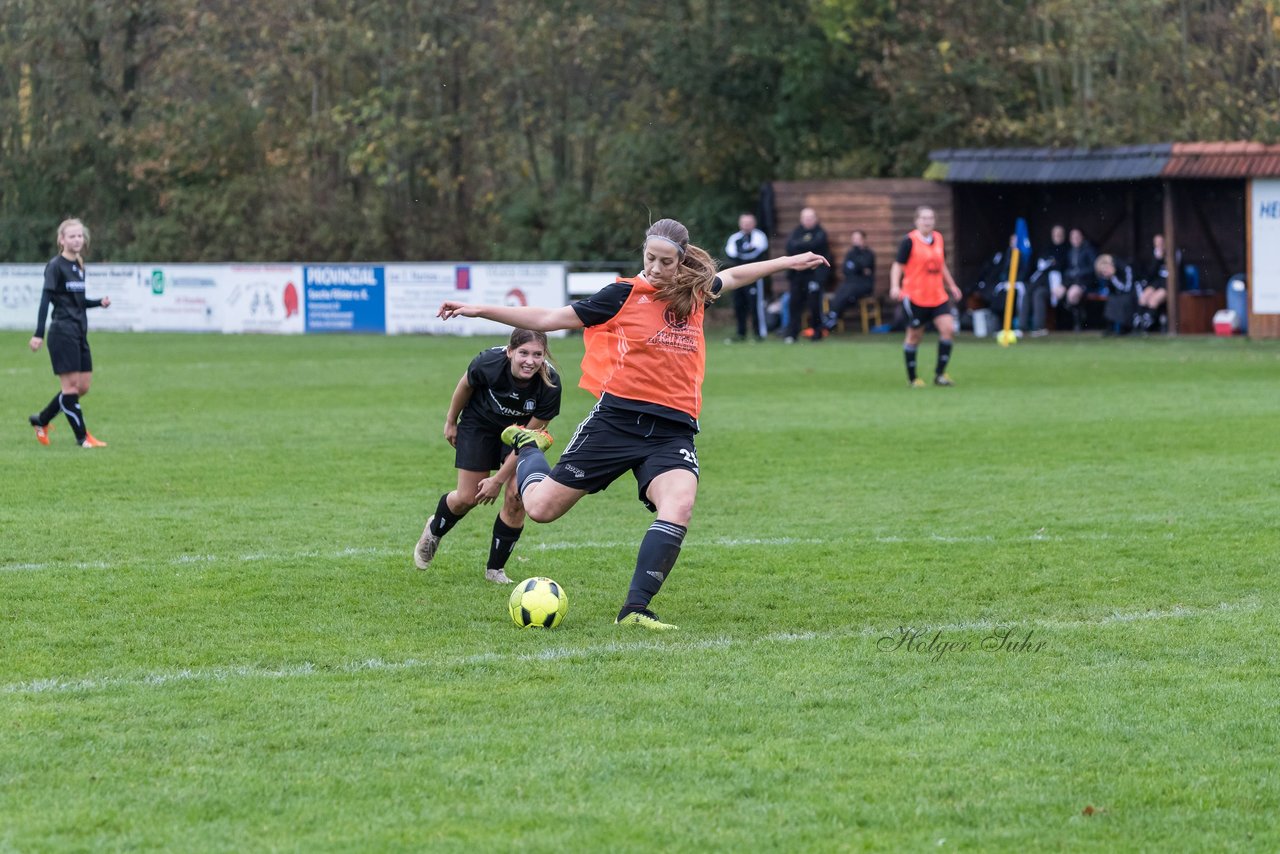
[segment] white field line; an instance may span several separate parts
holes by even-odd
[[[181,669],[115,677],[48,678],[0,685],[0,695],[91,692],[120,687],[162,687],[175,684],[228,682],[243,679],[291,679],[322,675],[393,672],[464,667],[478,664],[527,661],[588,660],[612,655],[654,652],[682,652],[857,638],[895,637],[901,628],[865,627],[827,631],[780,632],[750,637],[718,637],[683,642],[672,638],[609,641],[587,646],[560,646],[529,653],[487,653],[432,659],[409,658],[396,661],[374,658],[329,665],[302,664],[276,667],[237,666]],[[939,632],[986,631],[1009,628],[1039,630],[1070,630],[1127,625],[1142,622],[1238,615],[1262,610],[1259,600],[1250,599],[1204,607],[1174,605],[1168,608],[1123,612],[1119,611],[1091,619],[1067,620],[1030,619],[956,622],[947,624],[911,626],[929,635]]]
[[[703,547],[723,548],[768,547],[799,545],[825,545],[841,543],[856,546],[860,543],[888,544],[922,542],[932,543],[977,544],[1004,542],[1098,542],[1110,539],[1107,533],[1085,533],[1063,536],[1036,533],[1026,536],[997,539],[989,535],[975,536],[953,536],[937,534],[925,534],[918,536],[879,536],[836,538],[803,538],[797,537],[751,538],[720,537],[690,539],[684,546],[688,549]],[[235,564],[306,559],[333,560],[357,556],[380,557],[405,556],[410,554],[411,546],[400,548],[372,547],[323,551],[309,550],[272,552],[268,551],[251,552],[238,555],[185,554],[161,561],[143,560],[142,566],[172,566],[179,567],[206,564]],[[137,568],[137,564],[113,563],[102,561],[75,561],[71,562],[24,562],[0,564],[0,573],[57,570],[112,570]],[[600,550],[620,548],[635,549],[640,541],[636,540],[605,541],[563,541],[528,544],[521,552],[537,551]]]

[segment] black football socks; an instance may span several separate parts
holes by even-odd
[[[641,543],[631,584],[622,614],[639,609],[647,609],[651,600],[659,591],[678,558],[688,528],[658,519],[650,526]]]
[[[946,372],[950,360],[953,343],[953,341],[939,341],[936,369],[935,374],[940,376]]]
[[[438,537],[442,537],[458,523],[463,516],[454,513],[449,509],[447,498],[448,492],[441,496],[431,524],[431,532]]]
[[[79,395],[62,393],[59,397],[61,411],[62,411],[71,425],[76,437],[77,444],[83,444],[87,437],[87,432],[82,411],[79,402]]]
[[[904,346],[904,356],[908,378],[909,382],[914,382],[917,377],[917,348],[914,346]]]
[[[506,524],[499,515],[495,520],[493,528],[493,535],[491,540],[487,568],[492,569],[503,569],[510,555],[522,533],[523,528],[514,528]]]
[[[36,416],[38,421],[39,426],[48,426],[58,414],[60,410],[61,392],[53,397],[47,406]]]

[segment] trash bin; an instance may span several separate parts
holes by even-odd
[[[1247,334],[1248,302],[1248,294],[1246,278],[1240,273],[1228,279],[1227,292],[1227,307],[1236,314],[1239,331]]]
[[[975,337],[983,338],[991,334],[991,329],[994,317],[993,313],[987,309],[977,309],[972,312],[972,316],[973,330]]]

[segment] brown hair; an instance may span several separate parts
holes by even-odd
[[[679,265],[672,282],[658,288],[657,298],[666,303],[677,316],[682,319],[689,317],[696,306],[714,299],[716,295],[712,293],[716,272],[716,263],[706,251],[690,243],[688,230],[684,225],[673,219],[662,219],[652,224],[646,233],[646,242],[651,238],[658,238],[671,243],[678,247]]]
[[[69,218],[58,225],[56,241],[60,254],[63,250],[62,238],[67,228],[74,225],[80,226],[84,235],[84,245],[83,249],[87,250],[90,243],[90,233],[87,227],[85,227],[82,221],[76,218]],[[84,264],[82,254],[77,253],[76,260],[83,270]]]
[[[508,353],[525,344],[535,341],[541,345],[544,351],[544,361],[539,370],[539,375],[547,386],[554,387],[551,371],[555,366],[550,352],[547,335],[541,331],[519,328],[515,328],[511,334],[507,348]]]

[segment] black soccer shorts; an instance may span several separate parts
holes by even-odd
[[[913,303],[908,299],[903,299],[902,304],[910,328],[920,328],[931,322],[935,317],[950,314],[950,302],[945,302],[936,306],[920,306]]]
[[[45,342],[52,363],[53,373],[57,375],[80,372],[89,372],[93,370],[91,354],[86,336],[73,332],[69,333],[63,329],[61,324],[50,324]]]
[[[500,431],[469,418],[465,414],[459,421],[455,449],[455,468],[468,471],[492,472],[499,468],[512,449],[501,441]]]
[[[689,429],[650,415],[622,410],[597,407],[578,428],[550,473],[552,479],[566,486],[592,493],[602,491],[629,469],[637,480],[638,498],[651,512],[657,509],[647,497],[647,488],[654,478],[667,471],[683,468],[698,477],[699,469],[693,433]]]

